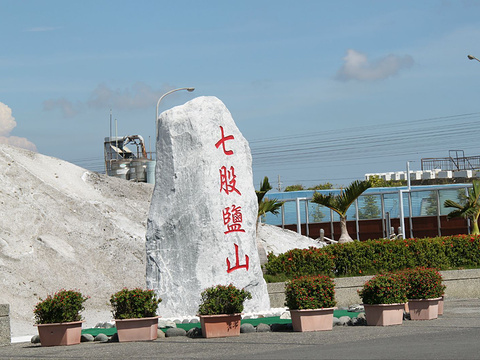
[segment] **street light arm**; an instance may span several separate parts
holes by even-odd
[[[191,87],[185,87],[183,88],[179,88],[169,91],[161,96],[158,101],[156,107],[156,117],[155,121],[159,120],[158,119],[158,112],[159,106],[163,98],[172,93],[177,91],[186,90],[189,92],[191,92],[195,90],[195,88]]]

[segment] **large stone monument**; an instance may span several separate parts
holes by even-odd
[[[253,299],[245,302],[245,312],[265,311],[270,308],[266,284],[262,275],[256,241],[257,200],[252,179],[252,161],[249,145],[236,126],[226,106],[217,97],[199,97],[183,105],[163,112],[158,119],[156,179],[148,220],[146,240],[147,268],[147,287],[154,290],[163,300],[159,307],[159,315],[165,317],[197,315],[201,292],[206,288],[218,284],[227,285],[231,283],[252,293]]]

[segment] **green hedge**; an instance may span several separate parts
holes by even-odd
[[[480,236],[464,235],[455,236],[417,239],[391,240],[382,239],[378,240],[370,240],[363,242],[356,241],[344,244],[335,244],[322,248],[294,249],[277,256],[272,253],[268,254],[268,261],[265,265],[266,274],[272,276],[284,276],[290,279],[296,276],[312,275],[345,276],[353,276],[374,274],[421,266],[436,268],[442,270],[466,267],[471,268],[480,268]]]

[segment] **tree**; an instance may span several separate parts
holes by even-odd
[[[309,187],[308,190],[323,190],[332,189],[335,187],[329,182],[328,182],[324,184],[318,184],[312,187]]]
[[[375,219],[380,217],[380,211],[379,207],[377,203],[377,197],[374,195],[365,195],[364,198],[364,205],[359,210],[359,218],[362,219]]]
[[[322,222],[326,215],[320,210],[320,206],[318,205],[316,205],[312,212],[313,222],[317,223]]]
[[[312,202],[325,206],[336,212],[340,216],[341,224],[341,235],[339,239],[339,243],[350,242],[354,240],[349,236],[347,229],[346,220],[346,213],[352,203],[366,190],[371,187],[371,183],[368,181],[360,181],[356,180],[338,194],[329,193],[328,195],[325,195],[315,192],[313,196]]]
[[[260,185],[260,190],[256,192],[258,204],[257,224],[260,217],[264,215],[269,212],[275,215],[279,214],[279,210],[284,203],[283,201],[279,201],[276,199],[269,199],[265,197],[266,193],[272,189],[271,185],[269,183],[268,177],[265,177],[263,181]]]
[[[460,217],[467,218],[471,219],[473,228],[472,229],[472,235],[479,235],[480,233],[478,223],[478,219],[480,215],[480,204],[479,200],[480,196],[480,181],[474,179],[472,189],[469,189],[469,195],[464,205],[462,205],[452,200],[447,200],[443,203],[445,207],[457,208],[447,215],[448,219],[456,217]]]
[[[426,199],[427,205],[425,209],[426,213],[426,215],[432,216],[436,216],[438,211],[438,206],[437,191],[430,191],[429,197]]]
[[[284,190],[285,192],[298,191],[304,190],[304,189],[303,185],[299,184],[295,184],[297,185],[291,185],[287,186]]]
[[[371,182],[373,188],[374,187],[394,187],[403,186],[407,184],[407,180],[386,180],[382,179],[379,175],[373,175],[369,177],[369,181]]]

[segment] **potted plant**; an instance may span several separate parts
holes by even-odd
[[[325,276],[320,275],[316,276],[304,276],[292,279],[286,283],[285,294],[286,301],[285,304],[289,309],[291,315],[293,331],[311,331],[332,330],[333,324],[333,313],[336,304],[335,297],[335,285],[332,278]]]
[[[430,320],[438,317],[438,313],[439,303],[442,299],[445,289],[442,276],[436,269],[420,267],[413,269],[408,269],[404,271],[404,278],[407,290],[408,304],[411,320]]]
[[[41,299],[36,305],[34,309],[34,314],[39,334],[40,340],[42,346],[49,346],[70,345],[79,344],[81,339],[82,320],[80,312],[84,310],[84,302],[90,297],[82,295],[79,291],[62,289],[52,295],[47,295],[46,299]]]
[[[401,274],[395,273],[390,273],[386,274],[379,274],[373,277],[364,284],[362,289],[357,292],[362,300],[365,311],[367,325],[376,326],[381,326],[400,325],[403,321],[403,314],[407,300],[405,284]]]
[[[112,312],[115,322],[119,341],[122,342],[134,341],[155,340],[157,337],[158,319],[160,317],[156,315],[158,304],[163,300],[158,298],[153,290],[144,290],[139,288],[131,289],[124,288],[111,296],[110,301],[112,308]]]
[[[239,336],[240,332],[241,313],[244,307],[244,301],[252,298],[251,293],[244,289],[240,289],[231,284],[229,285],[218,285],[207,288],[201,294],[201,301],[198,312],[200,320],[203,337],[208,338],[234,336]]]

